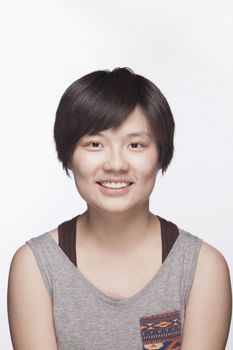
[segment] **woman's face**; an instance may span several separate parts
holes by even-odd
[[[107,129],[98,134],[89,136],[85,135],[81,138],[77,144],[71,159],[71,166],[78,191],[89,207],[100,209],[110,212],[125,212],[130,209],[141,208],[148,205],[149,197],[154,187],[156,176],[158,169],[158,151],[153,133],[142,109],[138,105],[117,130]],[[103,187],[100,182],[128,182],[133,183],[127,187],[114,189]],[[115,184],[108,184],[112,186]]]

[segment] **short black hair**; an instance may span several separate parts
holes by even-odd
[[[91,135],[110,128],[116,129],[124,121],[137,105],[143,109],[153,131],[158,148],[160,166],[163,175],[172,159],[174,150],[174,145],[173,141],[174,135],[175,125],[172,113],[167,100],[159,89],[153,82],[146,78],[133,72],[129,67],[118,68],[111,71],[107,69],[95,71],[85,75],[71,84],[66,90],[62,96],[56,112],[56,117],[54,127],[54,137],[58,159],[62,162],[63,168],[69,177],[69,163],[76,145],[80,138],[87,134]]]

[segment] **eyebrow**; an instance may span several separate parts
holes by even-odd
[[[152,136],[149,132],[143,131],[138,131],[140,132],[135,132],[127,134],[126,137],[132,137],[145,135],[150,137],[151,139],[152,137]],[[100,133],[96,133],[93,135],[97,135],[101,137],[105,137],[105,135],[99,132]],[[87,135],[90,136],[92,135]]]

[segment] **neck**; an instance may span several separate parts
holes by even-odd
[[[159,220],[146,208],[135,209],[134,211],[122,213],[112,213],[100,211],[90,208],[82,215],[83,219],[83,227],[85,227],[85,233],[94,244],[99,246],[103,249],[106,249],[123,253],[138,247],[142,245],[149,236],[153,233],[154,237],[156,226],[156,231],[159,230]]]

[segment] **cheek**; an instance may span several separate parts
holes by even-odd
[[[156,150],[154,149],[151,150],[151,151],[146,154],[144,154],[136,160],[135,164],[136,168],[137,166],[138,172],[142,176],[146,178],[150,178],[152,176],[156,175],[158,168],[158,155]]]
[[[139,180],[143,181],[145,187],[149,187],[154,184],[156,178],[157,172],[157,167],[153,166],[151,165],[153,164],[147,164],[142,167],[142,165],[140,169],[137,173],[139,178]]]
[[[96,167],[94,157],[87,157],[84,153],[80,152],[80,153],[76,152],[73,157],[72,162],[74,180],[77,190],[82,198],[86,201],[90,201],[90,199],[92,192],[90,189],[89,185],[93,185],[92,181],[93,181],[95,175],[95,171]]]
[[[94,172],[98,165],[98,161],[97,161],[96,157],[89,157],[85,154],[81,152],[80,153],[76,152],[73,157],[72,161],[72,165],[75,177],[82,178],[86,178],[86,179],[94,174]]]

